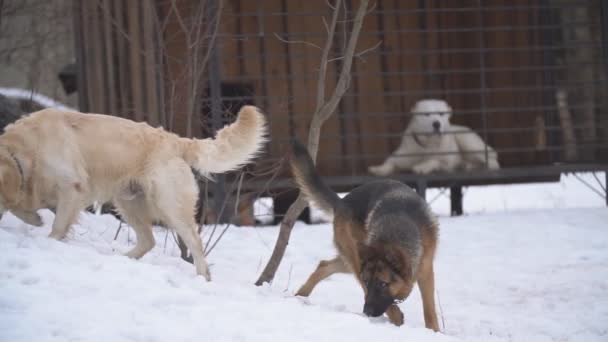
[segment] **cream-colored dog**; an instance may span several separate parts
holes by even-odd
[[[211,280],[194,217],[195,206],[198,196],[198,189],[191,167],[205,175],[229,171],[249,162],[260,150],[265,140],[266,126],[264,117],[255,107],[246,106],[241,109],[236,122],[220,130],[214,139],[191,139],[183,138],[159,128],[113,116],[46,109],[29,115],[6,127],[5,133],[0,136],[0,212],[8,210],[28,224],[40,226],[42,221],[36,210],[44,208],[54,208],[56,212],[50,237],[57,239],[63,238],[81,210],[95,202],[113,202],[122,216],[136,231],[137,245],[125,255],[134,258],[140,258],[155,246],[151,223],[159,221],[172,228],[179,234],[192,254],[197,273]]]
[[[399,170],[410,171],[420,174],[426,174],[436,171],[472,170],[486,168],[494,170],[499,168],[497,154],[494,149],[485,143],[479,135],[469,128],[464,126],[452,125],[449,120],[453,111],[445,101],[434,99],[426,99],[417,102],[411,110],[412,118],[404,133],[401,144],[395,152],[385,160],[383,164],[369,167],[369,172],[379,176],[389,175]]]

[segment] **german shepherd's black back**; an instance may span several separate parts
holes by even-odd
[[[436,222],[425,201],[416,192],[406,185],[398,181],[386,179],[369,182],[354,189],[342,199],[325,184],[315,170],[314,165],[305,147],[297,142],[293,142],[293,156],[291,162],[292,171],[299,187],[309,201],[321,210],[330,215],[341,211],[352,219],[365,226],[368,231],[369,243],[376,241],[385,241],[395,243],[401,243],[408,246],[420,244],[420,227],[436,227]],[[419,254],[418,248],[408,249],[415,255]]]
[[[352,272],[357,278],[365,291],[365,303],[363,312],[369,316],[378,316],[386,313],[394,324],[399,325],[403,324],[403,314],[395,303],[408,297],[414,284],[418,282],[423,300],[426,327],[438,330],[434,301],[434,284],[433,261],[437,240],[438,226],[424,199],[405,184],[392,180],[379,180],[370,182],[354,189],[342,199],[324,183],[315,170],[314,165],[305,147],[294,141],[293,154],[290,162],[293,174],[299,188],[311,203],[326,213],[334,216],[334,240],[339,256],[331,260],[322,261],[304,285],[298,290],[297,295],[308,296],[317,283],[335,272]]]

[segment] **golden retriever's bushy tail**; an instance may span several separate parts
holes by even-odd
[[[291,169],[296,182],[300,190],[309,201],[316,207],[329,215],[333,215],[334,211],[341,205],[341,200],[338,195],[325,184],[316,172],[315,167],[306,147],[294,140],[292,147],[293,154],[290,160]]]
[[[254,106],[243,106],[239,112],[237,120],[233,123],[219,130],[215,138],[203,139],[187,139],[184,155],[184,160],[203,175],[208,176],[212,173],[221,173],[235,169],[247,163],[258,154],[266,141],[266,120],[263,114]]]

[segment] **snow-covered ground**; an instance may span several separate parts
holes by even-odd
[[[608,211],[602,199],[579,183],[568,179],[556,184],[472,188],[467,191],[464,208],[471,214],[453,219],[442,214],[440,244],[436,261],[436,293],[442,334],[424,329],[420,297],[416,290],[401,306],[406,318],[405,326],[395,328],[385,319],[368,319],[361,314],[363,302],[362,292],[350,275],[336,275],[321,283],[309,299],[295,298],[293,294],[321,259],[334,256],[330,225],[297,225],[281,267],[274,282],[270,286],[254,287],[253,283],[270,255],[278,231],[276,227],[230,228],[209,256],[213,281],[209,283],[194,275],[194,267],[180,260],[171,237],[161,227],[156,230],[157,247],[141,260],[134,261],[120,255],[133,246],[134,233],[124,228],[114,241],[118,221],[107,215],[82,214],[66,241],[59,242],[46,238],[54,214],[41,210],[46,224],[43,228],[30,227],[7,213],[0,222],[0,341],[390,341],[608,341]],[[441,214],[446,213],[441,198],[432,205]],[[595,181],[590,175],[583,175],[588,182]]]

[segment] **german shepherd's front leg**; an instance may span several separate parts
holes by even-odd
[[[297,291],[296,296],[301,296],[305,297],[309,296],[314,288],[318,283],[331,275],[335,273],[349,273],[350,271],[339,256],[331,260],[324,260],[320,262],[316,269],[309,277],[305,284]]]
[[[422,262],[417,281],[420,291],[422,299],[425,323],[426,328],[431,329],[435,331],[439,331],[439,327],[437,319],[434,297],[434,273],[432,260],[430,258]]]
[[[387,315],[391,323],[392,323],[397,326],[401,326],[404,322],[404,316],[401,310],[400,309],[396,304],[391,304],[393,305],[390,305],[386,312]]]

